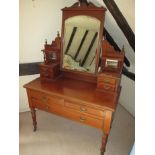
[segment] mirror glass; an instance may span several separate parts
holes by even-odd
[[[74,16],[65,20],[64,27],[64,35],[63,54],[63,61],[62,66],[64,69],[80,71],[82,72],[95,73],[96,62],[97,54],[96,55],[98,44],[99,35],[100,25],[100,21],[97,19],[93,17],[87,16]]]

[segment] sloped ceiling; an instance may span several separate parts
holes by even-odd
[[[129,44],[126,38],[121,30],[114,19],[111,14],[107,8],[105,22],[105,27],[113,38],[114,40],[121,49],[123,45],[125,46],[125,50],[126,56],[130,62],[131,66],[127,69],[130,71],[134,73],[135,71],[135,54],[133,50]],[[129,25],[133,31],[134,33],[135,31],[135,0],[115,0],[115,2],[122,13],[123,15],[126,19]],[[106,7],[106,6],[103,1],[104,0],[88,0],[89,2],[93,2],[94,4],[98,6],[102,6]]]

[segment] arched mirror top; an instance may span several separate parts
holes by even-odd
[[[105,13],[106,9],[103,7],[98,7],[93,4],[89,2],[89,3],[85,1],[86,2],[78,2],[73,5],[70,7],[66,7],[62,9],[63,13],[62,20],[62,32],[61,37],[62,41],[61,48],[61,67],[62,71],[67,72],[77,73],[84,74],[92,74],[96,75],[98,71],[99,65],[99,60],[101,48],[101,43],[103,36],[103,32]]]

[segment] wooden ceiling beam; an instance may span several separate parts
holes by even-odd
[[[103,0],[103,1],[114,18],[119,27],[122,31],[128,41],[134,52],[135,52],[135,36],[134,32],[133,32],[125,18],[119,9],[117,5],[114,0]]]

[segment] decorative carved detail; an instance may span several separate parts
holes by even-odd
[[[61,10],[72,9],[92,9],[101,8],[105,10],[108,10],[102,6],[100,7],[99,7],[90,2],[87,2],[87,0],[78,0],[80,1],[75,3],[70,7],[66,7],[63,9]]]
[[[44,45],[44,49],[42,50],[44,55],[44,60],[45,64],[49,64],[57,62],[57,63],[59,62],[60,64],[60,58],[61,42],[61,38],[59,32],[57,32],[57,36],[54,41],[53,40],[51,44],[47,44],[47,40],[46,40]]]
[[[125,54],[124,49],[123,47],[123,51],[120,52],[115,50],[113,46],[111,46],[109,42],[107,40],[103,40],[102,43],[102,70],[104,71],[108,71],[110,73],[116,73],[121,75],[123,67],[124,60]],[[114,61],[112,60],[117,61],[117,66],[115,67],[113,67],[106,65],[107,60]]]

